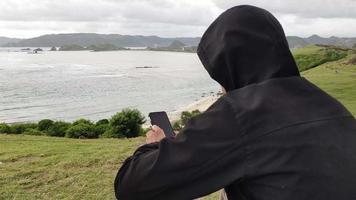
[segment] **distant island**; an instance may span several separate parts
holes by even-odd
[[[166,50],[168,46],[174,47],[178,52],[181,47],[185,51],[194,51],[194,49],[190,50],[186,49],[188,47],[193,47],[198,45],[201,38],[199,37],[179,37],[169,38],[154,36],[131,35],[109,34],[83,33],[70,33],[66,34],[52,34],[26,39],[0,37],[0,46],[5,47],[60,47],[68,45],[78,45],[83,47],[87,47],[94,45],[100,50],[103,44],[113,45],[119,48],[122,47],[146,47],[150,50]],[[356,44],[356,37],[349,38],[343,37],[331,37],[325,38],[317,35],[313,35],[305,38],[296,36],[288,36],[287,38],[290,48],[298,48],[313,44],[331,45],[350,48]]]
[[[80,33],[72,33],[68,34],[54,34],[44,35],[37,37],[26,39],[4,38],[0,38],[0,46],[7,47],[60,47],[66,45],[73,45],[73,44],[85,47],[92,45],[112,44],[118,47],[162,47],[170,45],[173,41],[177,40],[184,43],[188,46],[197,46],[200,40],[200,37],[186,37],[166,38],[155,36],[130,35],[110,34],[81,33]]]
[[[168,51],[185,52],[196,52],[197,50],[197,46],[189,46],[178,40],[174,40],[170,45],[163,47],[149,47],[145,48],[148,50],[159,51]]]
[[[166,51],[187,52],[196,52],[197,46],[188,46],[181,42],[177,40],[174,40],[170,45],[163,47],[148,47],[140,49],[132,49],[123,47],[119,47],[115,45],[111,44],[101,44],[91,45],[84,47],[76,44],[64,45],[60,47],[59,47],[58,51],[80,51],[87,50],[96,52],[103,51],[108,51],[129,50],[143,50],[162,51]],[[50,51],[56,51],[56,47],[52,47]]]
[[[116,45],[110,44],[104,44],[90,45],[86,47],[81,46],[76,44],[72,44],[70,45],[64,45],[62,46],[57,50],[62,51],[79,51],[83,50],[100,51],[109,51],[124,50],[128,50],[127,48],[121,47],[117,47]]]

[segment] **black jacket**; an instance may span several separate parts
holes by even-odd
[[[284,200],[356,200],[356,122],[353,116],[336,100],[300,76],[289,50],[282,28],[274,17],[265,10],[250,6],[240,6],[230,9],[217,18],[204,34],[198,48],[198,55],[211,77],[225,87],[228,93],[215,102],[207,111],[189,121],[185,128],[174,138],[166,138],[158,143],[148,144],[137,149],[134,154],[126,160],[119,171],[115,180],[115,194],[119,200],[164,200],[179,200],[194,199],[224,188],[229,199]]]

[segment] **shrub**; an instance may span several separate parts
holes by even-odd
[[[324,63],[341,59],[346,57],[347,56],[347,52],[333,48],[326,48],[314,53],[306,54],[294,55],[294,57],[299,69],[299,71],[304,71],[320,65]]]
[[[55,121],[51,127],[50,126],[46,133],[49,136],[51,136],[64,137],[67,130],[71,125],[70,123],[61,121],[56,121],[56,123]]]
[[[96,125],[99,126],[97,125],[109,124],[109,120],[107,119],[102,119],[98,121],[97,121],[95,125]]]
[[[33,129],[37,128],[37,124],[33,123],[17,123],[19,124],[14,124],[10,126],[10,133],[15,134],[20,134],[24,133],[26,129]]]
[[[184,125],[192,118],[202,113],[198,110],[193,110],[192,112],[186,111],[182,112],[181,115],[181,120]]]
[[[110,129],[110,127],[108,123],[107,124],[103,124],[95,125],[95,131],[96,135],[100,136],[101,135],[105,133],[106,131]]]
[[[190,119],[202,113],[198,110],[194,110],[191,112],[187,111],[183,111],[181,114],[180,119],[173,124],[173,129],[178,131],[182,129],[187,123]]]
[[[76,125],[80,124],[84,124],[93,125],[93,124],[90,120],[84,119],[79,119],[75,121],[71,124],[75,126]]]
[[[39,129],[27,128],[24,132],[23,134],[26,135],[45,135],[45,133],[41,131],[37,130]]]
[[[0,134],[3,133],[10,133],[11,131],[10,126],[5,123],[0,123]]]
[[[125,138],[125,135],[124,135],[119,132],[115,132],[115,131],[112,127],[108,126],[110,127],[101,135],[99,136],[102,138]]]
[[[44,119],[38,122],[38,130],[41,131],[46,131],[52,126],[54,122],[52,120],[48,119]]]
[[[113,115],[111,119],[110,120],[110,124],[111,128],[104,135],[109,136],[118,138],[124,136],[129,138],[131,137],[135,137],[139,136],[142,131],[142,125],[145,121],[145,119],[143,115],[136,109],[125,109],[120,112]]]
[[[173,127],[172,128],[176,131],[178,131],[182,129],[183,127],[183,125],[181,125],[181,120],[178,120],[173,123]]]
[[[85,123],[80,123],[73,125],[68,129],[67,130],[65,136],[69,138],[97,138],[98,136],[95,131],[95,126],[91,124]]]

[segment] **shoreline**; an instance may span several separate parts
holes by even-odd
[[[188,111],[190,112],[194,110],[198,110],[201,112],[203,112],[209,108],[214,102],[220,98],[220,96],[215,94],[216,95],[210,95],[202,98],[196,101],[191,103],[176,110],[168,113],[167,114],[171,122],[174,122],[180,119],[181,112]]]
[[[187,111],[191,112],[194,110],[200,110],[198,111],[203,112],[206,110],[222,96],[216,94],[212,95],[206,96],[187,105],[181,107],[174,111],[168,112],[167,113],[169,120],[173,126],[173,123],[179,120],[182,112]],[[141,126],[144,128],[149,128],[151,125],[150,121],[148,118],[147,121]]]
[[[173,111],[167,111],[167,114],[169,119],[172,124],[180,119],[181,113],[185,111],[187,111],[191,112],[195,110],[200,110],[198,111],[203,112],[206,110],[217,100],[221,97],[219,94],[211,94],[209,95],[201,98],[191,103],[184,106],[182,106],[177,109]],[[5,123],[11,125],[15,124],[30,123],[37,123],[40,121],[27,121],[23,122],[15,122]],[[150,122],[149,117],[143,125],[142,124],[143,128],[147,128],[151,125]],[[63,121],[61,120],[55,120],[58,121]],[[1,120],[0,123],[2,123]]]

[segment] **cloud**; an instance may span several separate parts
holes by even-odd
[[[356,0],[270,0],[266,1],[258,0],[213,0],[216,5],[220,8],[225,9],[238,5],[247,4],[258,6],[266,9],[274,13],[279,14],[292,14],[300,17],[307,18],[356,18]]]
[[[212,2],[200,0],[193,1],[185,0],[173,1],[175,0],[122,0],[118,1],[110,0],[65,0],[59,1],[37,0],[35,2],[31,0],[2,0],[0,3],[0,19],[3,21],[104,21],[123,21],[128,20],[135,21],[168,23],[188,25],[205,25],[211,21],[216,14],[217,10]]]
[[[206,27],[221,11],[212,1],[208,0],[131,0],[64,0],[60,1],[38,0],[34,1],[30,0],[1,0],[0,5],[0,35],[27,37],[32,37],[39,33],[74,32],[87,32],[108,33],[131,34],[147,34],[165,36],[198,36],[202,34]],[[13,34],[8,33],[13,32]]]
[[[287,35],[294,35],[306,37],[313,34],[317,34],[326,37],[334,36],[349,37],[355,37],[356,19],[356,0],[277,0],[271,0],[267,1],[257,0],[213,0],[216,6],[224,10],[237,5],[245,5],[243,4],[254,5],[266,9],[276,16],[284,28]]]
[[[245,4],[257,5],[271,11],[280,20],[288,35],[296,35],[307,36],[313,34],[319,34],[323,36],[353,36],[356,23],[356,0],[312,0],[271,0],[267,1],[257,0],[63,0],[59,1],[47,0],[0,0],[0,36],[21,37],[32,37],[44,34],[55,33],[80,32],[110,33],[144,35],[156,35],[168,37],[181,36],[201,36],[210,23],[221,13],[226,9],[236,5]]]

